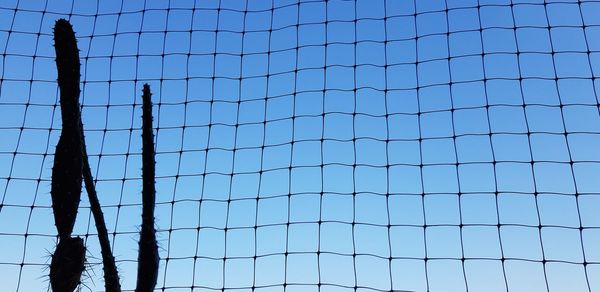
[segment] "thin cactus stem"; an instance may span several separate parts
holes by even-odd
[[[52,258],[50,268],[50,282],[53,292],[70,292],[75,290],[80,283],[85,263],[85,247],[81,238],[71,238],[80,201],[82,181],[82,168],[83,164],[81,152],[82,147],[79,101],[80,87],[79,89],[80,73],[79,53],[73,29],[68,21],[61,19],[56,22],[54,29],[54,36],[58,77],[58,83],[60,90],[60,102],[62,121],[61,135],[56,148],[52,173],[51,191],[52,207],[59,238],[58,244]]]
[[[156,232],[154,224],[155,194],[155,157],[152,124],[152,107],[150,86],[145,83],[143,87],[142,128],[142,154],[143,164],[142,173],[143,179],[142,202],[142,222],[140,234],[138,261],[138,270],[136,292],[148,292],[153,291],[156,285],[158,275],[159,261],[158,247],[156,237]]]
[[[83,132],[82,135],[83,173],[83,177],[88,195],[92,214],[93,214],[99,241],[103,263],[105,286],[105,291],[110,292],[121,292],[118,271],[115,263],[115,259],[112,253],[106,225],[95,187],[88,159]],[[83,126],[81,128],[83,131]]]

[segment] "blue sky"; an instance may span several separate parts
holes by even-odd
[[[49,195],[52,161],[61,128],[51,30],[57,18],[69,18],[76,31],[82,64],[82,109],[88,152],[125,290],[135,288],[137,237],[141,216],[141,86],[149,82],[153,93],[157,157],[157,225],[162,257],[157,288],[173,291],[294,291],[600,291],[600,185],[595,177],[600,169],[600,119],[595,79],[600,73],[600,2],[590,1],[482,1],[283,1],[2,1],[0,7],[0,190],[0,280],[5,291],[38,291],[48,286],[46,265],[56,242]],[[84,284],[93,291],[103,290],[99,248],[86,197],[82,200],[74,234],[87,237],[89,272]]]

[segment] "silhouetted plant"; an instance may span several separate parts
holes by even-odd
[[[153,291],[156,285],[158,273],[159,263],[158,244],[157,246],[154,215],[155,203],[155,157],[152,124],[152,107],[150,85],[144,84],[142,97],[143,101],[142,114],[142,162],[143,166],[142,171],[143,180],[142,199],[142,222],[139,242],[138,267],[137,284],[136,291],[140,292]]]
[[[74,226],[81,195],[83,161],[81,153],[82,145],[80,112],[79,105],[79,93],[80,69],[79,56],[74,33],[72,27],[68,21],[61,19],[56,22],[54,29],[54,34],[58,80],[60,91],[60,102],[62,118],[62,129],[55,153],[54,164],[52,170],[51,195],[53,212],[59,238],[58,244],[52,258],[50,268],[50,281],[53,291],[60,292],[71,292],[79,285],[85,262],[85,247],[82,239],[78,237],[72,238],[71,236]]]
[[[103,214],[96,191],[87,155],[84,136],[82,131],[82,145],[83,167],[83,176],[87,193],[89,198],[91,212],[93,214],[101,250],[105,284],[105,291],[110,292],[121,292],[118,271],[116,267],[115,260],[111,250],[108,234]]]
[[[61,135],[57,144],[52,172],[52,184],[51,188],[52,206],[59,239],[50,267],[50,281],[53,292],[70,292],[75,290],[80,283],[85,264],[85,248],[83,239],[71,237],[77,214],[81,195],[82,177],[89,197],[90,205],[94,218],[102,254],[105,285],[105,291],[120,292],[119,276],[111,249],[106,226],[88,160],[79,102],[80,88],[80,70],[79,53],[73,28],[67,20],[61,19],[55,23],[54,33],[62,123]],[[137,286],[136,291],[153,291],[156,285],[158,275],[159,259],[154,217],[155,201],[155,157],[152,127],[152,107],[150,87],[145,83],[143,88],[142,141],[143,162],[142,221],[139,246]]]
[[[52,186],[51,193],[53,210],[59,237],[59,243],[53,256],[50,268],[50,280],[53,291],[73,291],[79,285],[85,262],[85,247],[81,238],[71,238],[81,194],[82,176],[84,180],[97,230],[102,254],[106,291],[115,292],[120,292],[119,276],[111,250],[106,227],[94,184],[88,160],[79,104],[79,93],[80,72],[79,53],[73,28],[67,20],[61,19],[56,22],[54,30],[55,46],[62,119],[62,131],[56,148],[54,164],[52,172]]]

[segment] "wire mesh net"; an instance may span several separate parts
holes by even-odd
[[[600,1],[491,0],[437,1],[347,0],[319,1],[41,1],[5,0],[0,5],[0,281],[3,291],[39,291],[48,289],[48,259],[57,241],[49,193],[53,153],[61,130],[52,35],[55,20],[68,18],[75,28],[82,62],[82,115],[90,160],[124,290],[135,289],[138,232],[141,219],[141,85],[148,82],[153,90],[157,170],[156,217],[161,259],[157,289],[163,291],[573,291],[600,291],[600,118],[596,88],[600,65]],[[103,284],[97,236],[86,195],[82,199],[74,234],[86,239],[89,266],[81,290],[101,291]]]

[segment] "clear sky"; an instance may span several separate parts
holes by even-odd
[[[600,1],[488,0],[393,0],[157,1],[42,1],[4,0],[0,2],[0,239],[0,286],[2,291],[41,291],[47,288],[47,263],[57,241],[49,193],[53,155],[61,128],[52,32],[56,18],[69,18],[76,32],[82,65],[82,115],[90,160],[125,290],[135,289],[138,229],[141,221],[141,87],[149,82],[153,93],[157,159],[157,224],[161,258],[158,287],[168,291],[330,291],[600,291],[600,118],[595,79],[600,73]],[[86,238],[89,267],[83,290],[104,290],[96,232],[84,192],[74,234]]]

